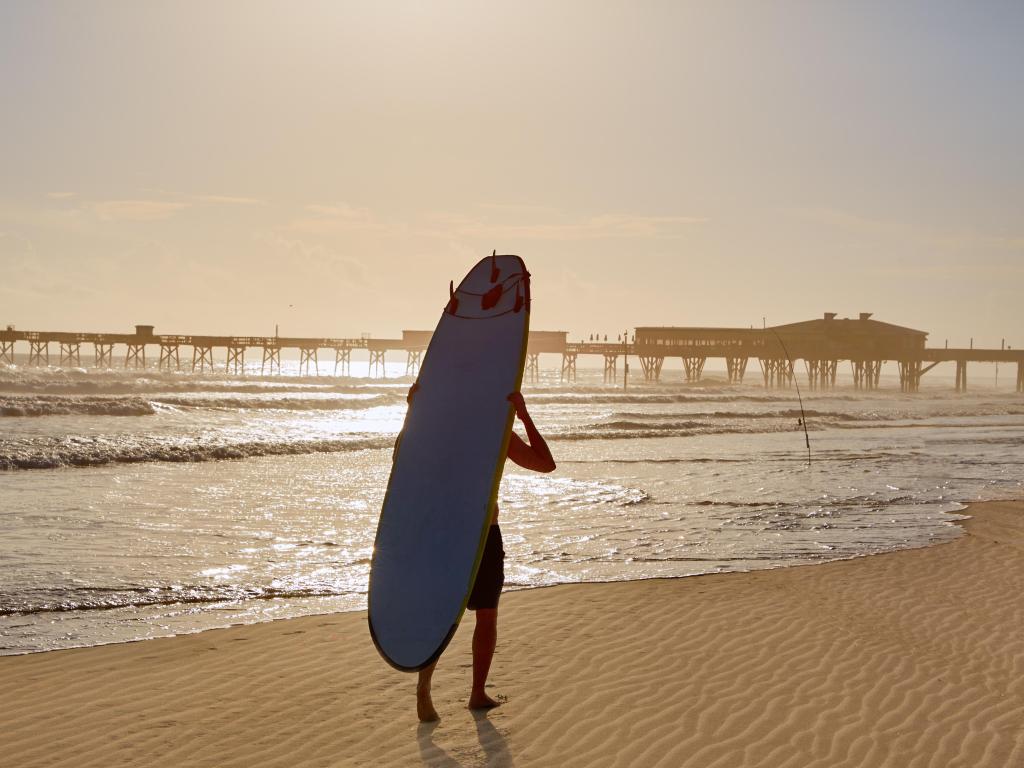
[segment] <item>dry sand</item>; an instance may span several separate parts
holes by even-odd
[[[375,654],[361,613],[311,617],[166,639],[0,659],[0,764],[7,766],[349,766],[781,766],[1024,767],[1024,502],[973,505],[965,534],[950,544],[810,567],[671,580],[561,587],[508,594],[502,600],[501,635],[490,690],[508,698],[502,707],[478,718],[464,708],[470,680],[470,617],[445,655],[435,677],[435,702],[443,720],[433,728],[416,723],[413,676],[392,671]]]

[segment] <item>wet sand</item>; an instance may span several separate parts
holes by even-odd
[[[432,727],[416,722],[413,676],[392,671],[377,655],[368,636],[364,613],[309,617],[150,641],[0,658],[0,753],[4,764],[23,766],[382,766],[788,766],[999,767],[1024,765],[1024,501],[972,504],[962,536],[948,544],[815,566],[670,580],[559,587],[506,594],[502,599],[499,643],[489,690],[506,701],[482,717],[464,709],[470,682],[470,615],[443,658],[434,679],[434,701],[442,720]]]

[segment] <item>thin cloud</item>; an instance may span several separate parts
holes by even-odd
[[[59,191],[53,192],[47,192],[47,197],[54,199],[65,199],[77,196],[75,192]]]
[[[337,203],[333,204],[313,204],[306,206],[307,215],[292,220],[288,225],[289,230],[308,233],[325,234],[350,231],[379,229],[380,225],[373,214],[368,208],[351,206],[346,203]]]
[[[1024,236],[998,236],[979,234],[960,234],[958,235],[948,235],[935,238],[933,242],[938,247],[954,249],[961,251],[1002,251],[1014,253],[1024,251]]]
[[[183,209],[190,206],[186,203],[149,200],[109,200],[93,203],[90,208],[101,221],[154,221],[168,219]]]
[[[310,243],[298,238],[285,236],[277,232],[254,233],[255,241],[269,247],[270,251],[275,256],[275,263],[285,265],[291,273],[296,271],[321,279],[327,274],[346,279],[350,285],[370,287],[364,265],[357,259],[340,253],[334,249],[319,243]]]
[[[254,198],[238,196],[212,195],[200,195],[193,198],[198,202],[215,204],[238,205],[250,206],[257,205],[265,205],[266,201]]]
[[[889,242],[897,241],[925,248],[952,251],[995,251],[1018,252],[1024,249],[1024,235],[994,235],[983,232],[939,231],[928,229],[897,220],[890,220],[868,217],[841,210],[822,208],[795,208],[787,210],[789,214],[802,221],[813,222],[850,233],[884,238]]]
[[[432,235],[442,236],[478,237],[482,236],[515,239],[562,241],[621,238],[670,238],[682,236],[687,228],[708,222],[707,218],[690,216],[649,216],[626,214],[607,214],[576,220],[512,223],[446,215],[435,216],[429,230]]]

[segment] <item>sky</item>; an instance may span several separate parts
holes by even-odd
[[[127,331],[136,323],[155,324],[157,333],[262,334],[395,337],[406,328],[433,328],[447,300],[448,284],[493,250],[522,255],[533,277],[532,329],[568,331],[571,339],[647,325],[750,326],[872,311],[876,319],[929,331],[931,345],[1024,346],[1024,3],[1018,2],[427,2],[24,2],[0,1],[0,322],[31,330]]]

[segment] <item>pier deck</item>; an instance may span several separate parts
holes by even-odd
[[[856,389],[877,389],[883,362],[898,363],[901,391],[917,392],[923,376],[942,362],[956,364],[955,390],[966,391],[968,363],[1016,363],[1016,391],[1024,393],[1024,349],[930,348],[925,345],[927,333],[873,320],[868,312],[857,319],[839,319],[827,312],[823,319],[766,328],[636,327],[632,338],[619,336],[620,341],[568,341],[565,331],[530,331],[524,380],[537,381],[540,353],[562,356],[561,380],[575,382],[579,356],[603,357],[605,383],[617,381],[619,357],[624,359],[623,384],[628,376],[629,357],[638,358],[644,381],[660,381],[665,358],[681,358],[685,382],[700,382],[707,359],[724,359],[729,383],[742,383],[750,360],[757,359],[765,388],[794,386],[797,360],[803,362],[808,389],[834,389],[839,362],[849,362]],[[160,370],[216,370],[214,350],[224,350],[222,370],[243,374],[247,350],[261,350],[260,373],[281,373],[281,349],[298,351],[301,375],[319,374],[319,353],[334,351],[334,375],[349,376],[352,351],[367,350],[370,376],[384,377],[386,354],[398,352],[406,354],[406,375],[416,376],[432,331],[405,330],[401,338],[244,336],[177,334],[155,334],[152,326],[139,325],[133,333],[103,333],[0,330],[0,364],[14,365],[15,344],[27,344],[29,366],[51,366],[50,344],[59,346],[58,367],[81,367],[81,345],[93,345],[95,368],[147,368],[147,348],[160,350],[155,365]],[[115,364],[114,346],[124,346],[123,367]],[[192,348],[191,362],[182,359],[181,348]]]

